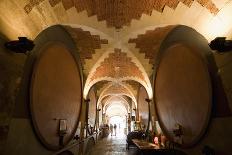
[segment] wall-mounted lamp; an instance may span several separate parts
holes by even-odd
[[[33,49],[35,45],[32,40],[27,39],[27,37],[18,37],[18,40],[16,40],[10,41],[5,43],[4,46],[8,49],[16,53],[22,53],[26,54],[27,51],[31,51]]]
[[[149,103],[150,101],[151,103],[151,100],[147,98],[144,100]]]
[[[226,52],[232,51],[232,40],[226,40],[226,37],[218,37],[216,38],[209,43],[209,47],[213,50],[216,50],[221,53]]]

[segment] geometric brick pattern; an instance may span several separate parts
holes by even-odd
[[[116,103],[118,105],[124,105],[127,109],[129,105],[127,101],[121,96],[120,97],[118,96],[112,96],[114,97],[110,96],[111,97],[107,99],[109,100],[105,100],[108,102],[103,102],[103,106],[107,106],[105,108],[105,110],[111,105]],[[120,104],[121,103],[123,104]]]
[[[134,43],[136,44],[136,48],[138,48],[140,53],[144,53],[146,59],[149,59],[149,63],[152,64],[154,63],[155,59],[162,41],[166,36],[171,29],[175,27],[176,26],[167,26],[165,27],[161,27],[157,28],[154,30],[149,30],[144,33],[146,34],[141,34],[136,37],[138,38],[130,39],[129,39],[128,43]]]
[[[144,76],[143,75],[139,68],[137,67],[130,57],[127,56],[127,53],[122,52],[121,49],[115,49],[114,52],[109,54],[109,56],[102,61],[99,67],[97,67],[95,71],[92,75],[94,75],[90,78],[90,82],[94,80],[95,79],[106,77],[116,78],[117,79],[125,77],[136,77],[141,80],[145,82]]]
[[[112,94],[118,95],[116,94],[123,94],[121,93],[130,95],[129,91],[124,87],[122,85],[116,84],[114,84],[110,86],[104,93],[104,94],[101,95]]]
[[[101,21],[105,20],[109,27],[121,28],[126,25],[130,24],[132,19],[137,19],[138,21],[143,14],[151,15],[153,10],[157,11],[162,12],[165,6],[175,9],[180,2],[181,2],[187,6],[190,7],[194,0],[49,0],[49,2],[52,7],[61,2],[66,10],[71,9],[69,8],[75,7],[78,13],[79,12],[86,10],[88,14],[88,16],[92,16],[96,15],[98,20]],[[211,0],[196,0],[199,4],[206,8],[213,14],[217,14],[219,10]],[[43,0],[30,0],[28,4],[23,8],[28,15],[34,7],[40,4]]]
[[[90,35],[92,34],[88,31],[85,31],[80,28],[74,28],[67,26],[65,26],[66,30],[69,32],[76,44],[76,46],[78,49],[82,65],[86,64],[85,63],[85,59],[92,59],[92,55],[95,53],[95,49],[99,49],[101,48],[101,44],[108,44],[108,40],[104,39],[100,39],[100,36],[98,35]]]

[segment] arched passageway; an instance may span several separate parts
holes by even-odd
[[[157,0],[141,1],[129,0],[125,1],[119,0],[110,1],[94,0],[25,0],[21,1],[11,0],[1,0],[0,5],[0,128],[0,153],[9,155],[20,154],[75,154],[135,154],[139,149],[132,148],[128,150],[126,146],[140,144],[132,141],[133,137],[145,146],[155,146],[169,152],[171,146],[190,155],[200,154],[206,151],[216,154],[231,154],[230,148],[232,132],[231,121],[232,99],[231,52],[223,53],[210,49],[208,43],[216,37],[232,37],[231,27],[232,23],[231,13],[232,7],[232,1],[226,0],[187,0]],[[110,136],[111,124],[116,126],[117,136]],[[226,44],[218,44],[224,46],[231,41],[225,41]],[[223,42],[223,38],[218,39]]]

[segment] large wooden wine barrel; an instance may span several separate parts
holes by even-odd
[[[36,133],[41,141],[47,148],[52,149],[60,149],[59,136],[60,120],[64,120],[67,122],[62,125],[67,126],[67,132],[64,136],[64,140],[63,141],[65,145],[72,139],[75,133],[77,126],[81,107],[82,95],[82,83],[80,70],[77,64],[76,60],[67,47],[63,44],[59,42],[55,42],[45,45],[40,50],[39,55],[36,59],[32,75],[31,83],[30,96],[30,106],[33,123]]]
[[[212,99],[211,81],[207,64],[207,61],[205,57],[206,49],[196,41],[196,38],[202,38],[198,33],[191,29],[184,27],[183,33],[180,28],[178,28],[168,36],[160,51],[159,56],[157,60],[158,62],[154,84],[154,91],[155,105],[158,119],[161,127],[164,132],[170,139],[179,143],[184,147],[192,146],[198,142],[205,132],[208,125],[211,112]],[[181,135],[175,134],[172,132],[180,127],[181,131]],[[189,39],[185,39],[185,37],[193,38],[190,42]],[[207,45],[207,41],[201,41]]]

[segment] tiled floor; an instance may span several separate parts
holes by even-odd
[[[96,145],[91,149],[91,151],[90,155],[136,155],[137,150],[135,149],[137,148],[131,148],[128,150],[126,150],[126,135],[125,135],[121,132],[120,134],[119,132],[117,136],[109,136],[98,141]]]
[[[90,155],[138,155],[140,154],[136,147],[130,147],[130,149],[128,150],[126,150],[126,135],[122,132],[116,136],[109,136],[98,141],[96,145],[92,147],[90,151]],[[153,153],[155,152],[146,153],[146,154],[169,155],[188,155],[183,152],[179,150],[167,150],[167,149],[162,151],[157,152]]]

